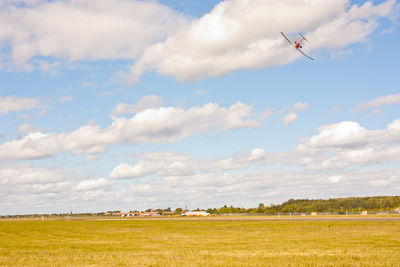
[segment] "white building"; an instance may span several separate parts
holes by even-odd
[[[183,213],[182,216],[210,216],[210,214],[205,211],[187,211]]]

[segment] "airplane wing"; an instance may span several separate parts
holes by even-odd
[[[281,32],[281,33],[286,40],[293,46],[292,42],[287,38],[283,32]]]
[[[283,32],[281,32],[281,33],[286,40],[297,50],[301,53],[308,58],[312,60],[314,60],[314,59],[306,54],[301,50],[295,47],[291,41],[287,38]]]
[[[309,44],[309,42],[302,34],[298,33],[302,38],[303,39],[307,41]]]
[[[303,54],[303,55],[312,60],[314,60],[314,59],[303,52],[302,50],[298,49],[297,50]]]

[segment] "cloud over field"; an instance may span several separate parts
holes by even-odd
[[[223,205],[227,198],[233,204],[242,205],[244,199],[248,203],[262,199],[273,201],[282,201],[288,198],[314,198],[355,195],[361,191],[363,195],[386,194],[393,194],[399,190],[400,178],[398,168],[380,168],[379,164],[400,161],[400,120],[394,120],[383,129],[369,130],[354,122],[345,121],[320,127],[315,135],[302,139],[294,150],[279,152],[270,152],[266,149],[256,148],[249,151],[242,151],[219,158],[198,158],[190,155],[173,152],[153,152],[143,153],[115,166],[109,173],[109,179],[81,176],[77,176],[78,171],[68,171],[56,168],[48,169],[36,166],[18,165],[0,167],[0,199],[8,209],[12,210],[10,202],[3,197],[14,198],[13,204],[18,203],[25,206],[38,205],[44,201],[63,205],[67,204],[79,208],[82,202],[99,207],[99,202],[103,205],[117,205],[124,208],[134,204],[138,209],[163,205],[167,198],[169,206],[183,206],[182,201],[190,205]],[[132,179],[124,181],[123,185],[115,186],[117,179]],[[352,167],[370,165],[368,169]]]
[[[361,127],[358,123],[347,121],[320,127],[317,134],[307,138],[303,138],[295,150],[279,152],[268,152],[261,148],[256,148],[247,153],[243,152],[226,158],[199,159],[186,155],[166,152],[158,153],[154,152],[142,154],[136,164],[122,163],[114,168],[110,173],[109,177],[115,179],[131,178],[130,179],[152,176],[166,177],[171,176],[185,176],[200,175],[206,173],[223,173],[227,171],[245,169],[251,166],[267,166],[274,163],[289,166],[298,166],[303,167],[307,170],[344,170],[351,166],[360,165],[375,165],[400,160],[400,120],[393,120],[386,129],[376,130],[369,130]]]
[[[22,138],[13,140],[0,144],[0,158],[7,159],[38,159],[48,157],[64,151],[71,151],[75,153],[97,154],[105,151],[109,145],[121,143],[134,144],[145,142],[153,143],[164,142],[173,142],[194,135],[207,132],[211,130],[225,131],[230,129],[251,128],[258,127],[262,125],[261,121],[252,114],[252,107],[239,102],[227,108],[221,107],[217,104],[213,103],[209,103],[199,107],[193,107],[187,110],[179,107],[169,107],[151,108],[138,112],[132,117],[128,119],[124,118],[114,117],[112,123],[106,128],[102,128],[92,122],[74,131],[67,133],[46,133],[38,132],[30,133]]]

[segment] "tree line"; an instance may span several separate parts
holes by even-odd
[[[359,212],[364,210],[373,211],[391,211],[396,208],[400,207],[400,196],[377,196],[375,197],[353,197],[343,198],[321,199],[290,199],[282,204],[274,205],[275,204],[265,205],[261,202],[257,208],[243,208],[224,205],[222,208],[210,208],[206,211],[211,214],[240,213],[299,213],[322,212]]]

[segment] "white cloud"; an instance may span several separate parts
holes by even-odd
[[[114,168],[110,174],[109,175],[110,178],[114,179],[135,178],[136,178],[147,175],[151,173],[151,171],[146,169],[146,166],[142,163],[141,165],[140,163],[134,166],[131,165],[126,163],[121,163],[121,164]]]
[[[319,128],[319,134],[311,137],[307,142],[307,145],[311,147],[329,147],[333,146],[337,147],[354,146],[360,143],[365,143],[368,132],[365,128],[361,127],[358,123],[350,121],[346,121],[335,124],[326,125]]]
[[[389,186],[387,185],[391,184],[390,180],[376,179],[378,180],[373,180],[368,182],[369,185],[373,187],[380,187]]]
[[[88,211],[90,204],[88,196],[102,190],[102,194],[95,200],[100,202],[109,197],[113,182],[107,179],[90,179],[90,177],[80,177],[82,170],[68,170],[57,168],[45,168],[36,166],[20,164],[12,164],[8,163],[4,165],[0,163],[0,200],[2,204],[0,211],[1,214],[36,213],[61,212],[69,212],[72,204],[77,208],[81,207],[83,211]],[[100,205],[97,209],[103,209]]]
[[[264,150],[260,148],[256,148],[251,151],[248,161],[250,162],[254,161],[265,160],[267,158],[267,154]]]
[[[138,103],[134,105],[130,105],[125,103],[118,103],[117,105],[112,112],[113,115],[117,115],[126,113],[127,114],[133,114],[146,109],[154,108],[154,109],[162,107],[163,101],[162,97],[155,95],[146,95],[148,96],[143,96],[138,102]]]
[[[31,133],[24,137],[20,139],[16,139],[11,141],[6,142],[0,145],[0,158],[5,159],[39,159],[51,156],[59,152],[64,148],[65,144],[63,141],[65,134],[51,134],[53,133],[46,134],[38,132],[34,133]]]
[[[63,58],[69,60],[123,59],[136,57],[151,43],[162,40],[177,29],[184,21],[183,17],[171,9],[154,1],[100,0],[95,1],[75,0],[68,0],[64,1],[35,1],[35,4],[27,6],[5,4],[0,13],[0,40],[9,44],[11,48],[11,57],[17,65],[25,64],[32,58],[36,56]],[[41,62],[42,69],[54,66]]]
[[[259,119],[255,118],[251,111],[251,107],[239,102],[228,108],[220,107],[214,103],[206,104],[200,107],[193,107],[187,110],[179,107],[166,107],[155,109],[147,109],[137,113],[129,119],[123,118],[113,118],[112,124],[104,129],[93,123],[81,127],[73,132],[60,134],[52,133],[32,133],[22,138],[6,142],[0,145],[0,158],[13,159],[38,159],[50,156],[63,151],[71,151],[74,153],[84,153],[95,154],[104,152],[109,145],[121,143],[134,144],[144,142],[149,142],[153,143],[162,142],[173,142],[196,134],[203,133],[213,130],[223,131],[233,129],[258,127],[262,125]]]
[[[227,0],[221,2],[201,18],[191,20],[169,8],[154,1],[122,0],[101,0],[95,1],[73,0],[57,1],[23,1],[26,5],[16,5],[9,1],[1,3],[3,7],[0,12],[0,41],[7,50],[10,46],[10,57],[16,66],[30,71],[36,68],[52,73],[65,60],[132,59],[136,60],[130,71],[129,80],[136,82],[145,71],[155,71],[164,75],[170,75],[181,81],[191,81],[224,75],[240,69],[255,69],[287,64],[301,57],[280,35],[280,31],[287,33],[291,39],[290,33],[303,32],[312,40],[312,46],[304,49],[328,49],[334,53],[338,50],[345,51],[348,44],[365,42],[370,34],[379,26],[379,18],[392,18],[399,6],[395,0],[388,0],[380,4],[374,5],[368,2],[361,6],[351,5],[348,0],[325,1],[321,0],[304,1],[300,0],[281,1],[277,0]]]
[[[75,189],[79,191],[85,191],[97,189],[106,187],[110,187],[113,183],[106,179],[102,178],[98,179],[92,180],[86,180],[82,181],[77,184],[76,183]]]
[[[113,169],[109,175],[110,178],[117,179],[131,179],[144,177],[149,175],[164,176],[185,176],[194,175],[198,173],[207,173],[212,172],[214,173],[243,168],[252,164],[265,163],[267,159],[267,154],[262,148],[256,148],[248,153],[244,153],[231,157],[212,159],[197,159],[190,156],[176,153],[164,152],[145,153],[140,156],[140,160],[134,165],[126,163],[122,163]]]
[[[356,111],[361,111],[366,109],[375,108],[386,105],[400,104],[400,94],[394,94],[390,95],[379,97],[367,102],[364,102],[360,104],[353,108],[353,111],[358,112]]]
[[[306,139],[297,147],[296,151],[303,153],[316,153],[317,156],[309,166],[313,168],[342,168],[350,166],[350,164],[359,164],[364,165],[377,164],[391,162],[400,160],[400,120],[395,120],[387,125],[386,129],[378,130],[370,130],[366,129],[355,122],[347,121],[335,124],[327,125],[320,128],[318,134]]]
[[[212,169],[217,170],[216,166],[222,167],[220,162],[225,160],[214,161],[212,162],[205,160],[198,160],[186,155],[180,155],[180,154],[164,152],[165,153],[149,153],[142,155],[141,159],[134,165],[131,165],[127,163],[123,163],[114,168],[109,175],[110,178],[117,179],[122,179],[126,178],[131,179],[143,177],[150,175],[165,176],[175,176],[192,175],[199,171]]]
[[[291,125],[291,124],[297,120],[297,118],[298,118],[296,113],[292,112],[293,113],[290,113],[283,118],[283,123],[287,126]]]
[[[40,108],[42,107],[39,102],[38,99],[32,98],[20,98],[15,96],[1,97],[0,95],[0,114],[7,114],[12,111],[29,110],[36,108]]]
[[[6,185],[17,184],[42,184],[62,182],[65,177],[65,174],[58,170],[54,169],[47,169],[33,166],[14,165],[6,167],[1,165],[0,169],[0,184]]]
[[[329,181],[332,183],[337,183],[343,180],[343,177],[341,176],[336,175],[334,176],[329,177]]]
[[[271,108],[267,108],[262,115],[263,120],[264,119],[269,117],[276,113],[276,112],[275,110]]]
[[[167,176],[145,182],[135,182],[131,185],[130,198],[131,203],[146,203],[147,207],[161,205],[168,199],[168,205],[175,206],[189,205],[191,207],[214,207],[220,205],[229,204],[243,206],[252,201],[254,207],[260,200],[269,201],[284,201],[290,198],[324,198],[346,196],[358,196],[360,191],[365,195],[376,195],[376,187],[379,186],[382,194],[395,194],[393,187],[400,179],[398,174],[399,168],[383,170],[360,170],[338,171],[334,176],[328,171],[315,171],[311,172],[303,170],[293,171],[281,169],[277,170],[247,171],[236,173],[198,173],[186,176]]]
[[[283,201],[289,198],[323,198],[360,195],[395,194],[400,190],[400,169],[382,166],[363,168],[363,165],[400,161],[400,120],[395,120],[382,129],[372,130],[364,128],[357,123],[348,121],[322,126],[315,135],[302,139],[296,150],[283,152],[267,152],[260,147],[247,152],[241,152],[221,158],[198,158],[188,155],[169,152],[157,152],[140,154],[135,162],[120,164],[110,172],[109,178],[116,179],[129,178],[133,181],[124,181],[123,186],[130,182],[129,186],[111,187],[120,181],[87,177],[81,178],[75,175],[80,172],[20,165],[0,165],[0,200],[2,204],[2,214],[8,211],[17,212],[24,207],[25,211],[44,213],[36,207],[50,211],[60,212],[60,207],[84,211],[108,209],[113,206],[122,209],[164,207],[166,198],[169,206],[213,207],[226,204],[245,206],[253,206],[262,201]],[[29,147],[50,145],[49,139],[42,143],[36,143],[35,138],[45,138],[39,134],[31,136]],[[99,134],[103,131],[110,133],[110,128],[102,129],[91,123],[85,131]],[[57,137],[67,144],[69,133]],[[156,175],[156,179],[133,179]],[[355,164],[358,168],[347,168]],[[51,146],[45,149],[51,152]],[[280,165],[290,165],[284,168]]]
[[[109,175],[110,178],[117,179],[131,179],[144,177],[150,175],[163,176],[188,176],[203,173],[215,173],[244,168],[252,164],[263,164],[268,160],[268,156],[264,149],[256,148],[247,153],[241,153],[232,157],[207,159],[197,159],[190,156],[176,153],[166,152],[162,152],[146,153],[141,155],[139,160],[134,166],[127,163],[122,163],[113,169]]]
[[[268,1],[260,0],[228,0],[220,3],[209,13],[200,18],[193,21],[166,39],[147,48],[142,56],[132,65],[130,81],[137,82],[140,76],[147,71],[155,71],[163,75],[170,75],[180,81],[190,81],[199,80],[205,77],[215,77],[224,75],[240,69],[255,69],[287,64],[302,56],[283,39],[280,32],[290,33],[303,32],[312,40],[312,49],[342,50],[352,43],[366,42],[367,38],[378,26],[378,18],[388,18],[393,14],[397,4],[395,0],[389,0],[377,5],[368,2],[361,6],[352,5],[346,0],[329,1],[317,0],[308,1],[298,0],[285,1],[273,0]]]
[[[110,181],[106,179],[77,179],[68,175],[62,170],[41,168],[29,166],[0,167],[0,200],[2,204],[2,214],[13,213],[38,213],[79,211],[84,212],[116,209],[143,209],[151,207],[182,207],[187,205],[191,208],[202,207],[216,207],[228,204],[237,206],[254,207],[258,202],[277,203],[292,198],[323,198],[368,195],[394,195],[399,190],[400,172],[399,168],[338,169],[334,170],[324,169],[310,170],[306,168],[296,168],[292,171],[288,168],[261,168],[271,154],[267,154],[263,149],[257,148],[250,152],[219,159],[194,158],[190,156],[173,153],[148,153],[141,155],[139,161],[146,162],[159,177],[155,179],[132,180],[130,186],[110,188],[118,181]],[[185,173],[173,166],[172,162],[178,162],[190,171]],[[248,168],[250,164],[257,164],[258,168]],[[236,166],[239,171],[232,171]],[[221,162],[219,166],[214,162]],[[159,164],[156,168],[152,164]],[[162,164],[157,161],[164,160]]]
[[[302,111],[308,109],[309,105],[308,103],[303,102],[300,102],[296,103],[293,107],[293,112],[297,112]]]

